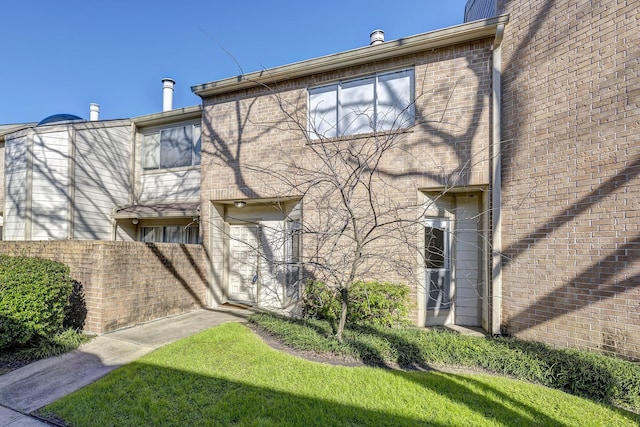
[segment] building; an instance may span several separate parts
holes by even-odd
[[[172,109],[173,80],[166,78],[163,82],[163,112],[123,120],[99,120],[99,105],[91,104],[90,120],[67,114],[55,114],[35,123],[0,128],[0,140],[3,144],[3,181],[5,190],[2,211],[4,241],[79,240],[104,240],[191,243],[199,243],[198,221],[200,174],[200,106],[178,109]]]
[[[452,324],[499,329],[492,307],[497,301],[489,279],[491,189],[492,185],[492,50],[508,17],[497,17],[383,43],[380,32],[373,32],[370,46],[242,76],[196,86],[191,89],[203,99],[203,143],[201,196],[203,242],[212,259],[211,272],[214,301],[236,301],[274,309],[295,310],[300,283],[308,277],[344,284],[354,280],[374,279],[406,283],[412,287],[413,321],[418,325]]]
[[[497,0],[497,13],[510,15],[501,46],[502,117],[501,124],[502,163],[501,228],[502,332],[553,344],[608,352],[640,359],[640,241],[639,200],[640,147],[638,140],[640,125],[640,55],[638,15],[639,1],[572,1],[538,0],[531,1]]]
[[[464,24],[386,42],[382,31],[373,31],[370,46],[191,87],[203,105],[118,121],[70,121],[0,127],[0,142],[4,142],[4,239],[81,239],[187,243],[194,256],[174,246],[148,246],[177,288],[187,288],[178,311],[191,307],[189,300],[211,307],[233,301],[291,313],[297,309],[301,286],[308,277],[345,284],[352,279],[379,279],[410,284],[414,306],[410,319],[417,325],[455,325],[479,327],[492,334],[507,334],[560,346],[582,348],[640,360],[640,259],[638,176],[640,169],[638,137],[640,88],[637,1],[468,0]],[[106,329],[161,315],[170,302],[163,300],[143,317],[117,318]],[[185,264],[193,279],[173,268]],[[164,91],[170,95],[173,81],[167,80]],[[164,256],[172,250],[182,261]],[[191,280],[198,282],[198,289],[188,289]]]

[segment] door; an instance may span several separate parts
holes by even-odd
[[[263,307],[276,308],[284,307],[284,288],[283,286],[285,273],[284,266],[284,237],[283,222],[279,220],[273,220],[271,221],[261,221],[261,227],[260,252],[261,254],[258,275],[258,283],[259,305]]]
[[[251,225],[244,224],[240,225],[230,225],[229,287],[229,300],[251,303],[258,303],[258,283],[260,263],[260,257],[259,244],[261,231],[259,225]]]
[[[452,292],[451,281],[451,228],[450,221],[445,218],[428,218],[425,222],[425,230],[424,234],[425,248],[424,256],[425,262],[426,308],[426,325],[440,325],[450,322]]]
[[[229,300],[244,302],[270,308],[281,308],[285,306],[285,284],[288,278],[288,264],[285,259],[285,249],[287,245],[284,222],[280,220],[269,220],[254,224],[230,225]]]

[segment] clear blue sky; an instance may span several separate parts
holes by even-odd
[[[174,109],[199,104],[201,99],[191,93],[190,86],[352,49],[368,45],[370,31],[383,28],[387,41],[463,23],[465,0],[407,0],[399,1],[353,0],[309,2],[303,0],[243,1],[186,0],[173,2],[158,0],[58,0],[4,0],[0,6],[0,50],[4,59],[0,62],[0,124],[36,122],[51,114],[69,113],[88,118],[90,102],[101,104],[100,119],[126,118],[158,112],[162,107],[162,77],[170,77],[177,81],[174,96]]]

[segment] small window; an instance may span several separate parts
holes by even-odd
[[[429,220],[425,225],[425,267],[429,269],[445,269],[449,268],[449,243],[447,227],[447,221],[440,220]]]
[[[295,220],[286,222],[286,262],[294,264],[300,262],[300,252],[301,230],[301,225],[299,220]]]
[[[162,129],[158,131],[144,134],[143,139],[143,170],[165,169],[200,165],[201,139],[201,129],[199,125],[186,125]]]
[[[199,243],[199,227],[191,225],[187,227],[181,226],[165,226],[141,227],[140,236],[140,241],[147,242],[179,243],[184,244],[195,244]]]

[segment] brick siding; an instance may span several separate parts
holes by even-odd
[[[72,279],[79,281],[83,286],[87,312],[84,331],[90,333],[103,333],[155,319],[190,311],[205,305],[207,282],[203,269],[206,264],[206,253],[203,246],[158,243],[98,241],[46,241],[8,242],[0,242],[0,254],[33,256],[59,261],[69,266]]]
[[[501,0],[499,10],[510,15],[503,42],[503,117],[502,126],[504,153],[503,178],[503,330],[523,338],[547,342],[558,346],[588,349],[640,359],[640,147],[638,139],[640,114],[640,60],[638,1],[536,0]]]
[[[214,257],[214,274],[223,278],[224,261],[213,249],[223,237],[221,221],[212,219],[221,208],[215,208],[211,201],[230,204],[235,199],[282,199],[299,197],[304,184],[296,181],[299,177],[291,165],[293,159],[306,170],[313,170],[314,155],[310,155],[302,130],[306,127],[307,87],[383,71],[413,66],[415,70],[416,110],[416,126],[400,136],[402,143],[383,157],[377,177],[386,181],[378,194],[386,207],[397,206],[398,211],[415,218],[422,200],[419,190],[473,186],[486,188],[489,182],[491,40],[481,40],[476,42],[417,53],[412,55],[273,84],[268,88],[248,89],[214,96],[204,99],[202,154],[202,208],[204,242]],[[418,270],[417,254],[402,252],[397,235],[380,241],[379,253],[411,262],[413,268],[407,272],[415,280]],[[323,201],[318,188],[312,188],[303,195],[304,220],[307,224],[322,215],[314,208]],[[386,271],[380,280],[405,281],[398,271]],[[339,143],[361,144],[366,138],[345,139]],[[303,248],[314,247],[311,236],[306,234]],[[417,290],[414,286],[412,296],[417,307]],[[414,242],[418,242],[418,229],[413,229]],[[413,321],[420,322],[414,311]]]

